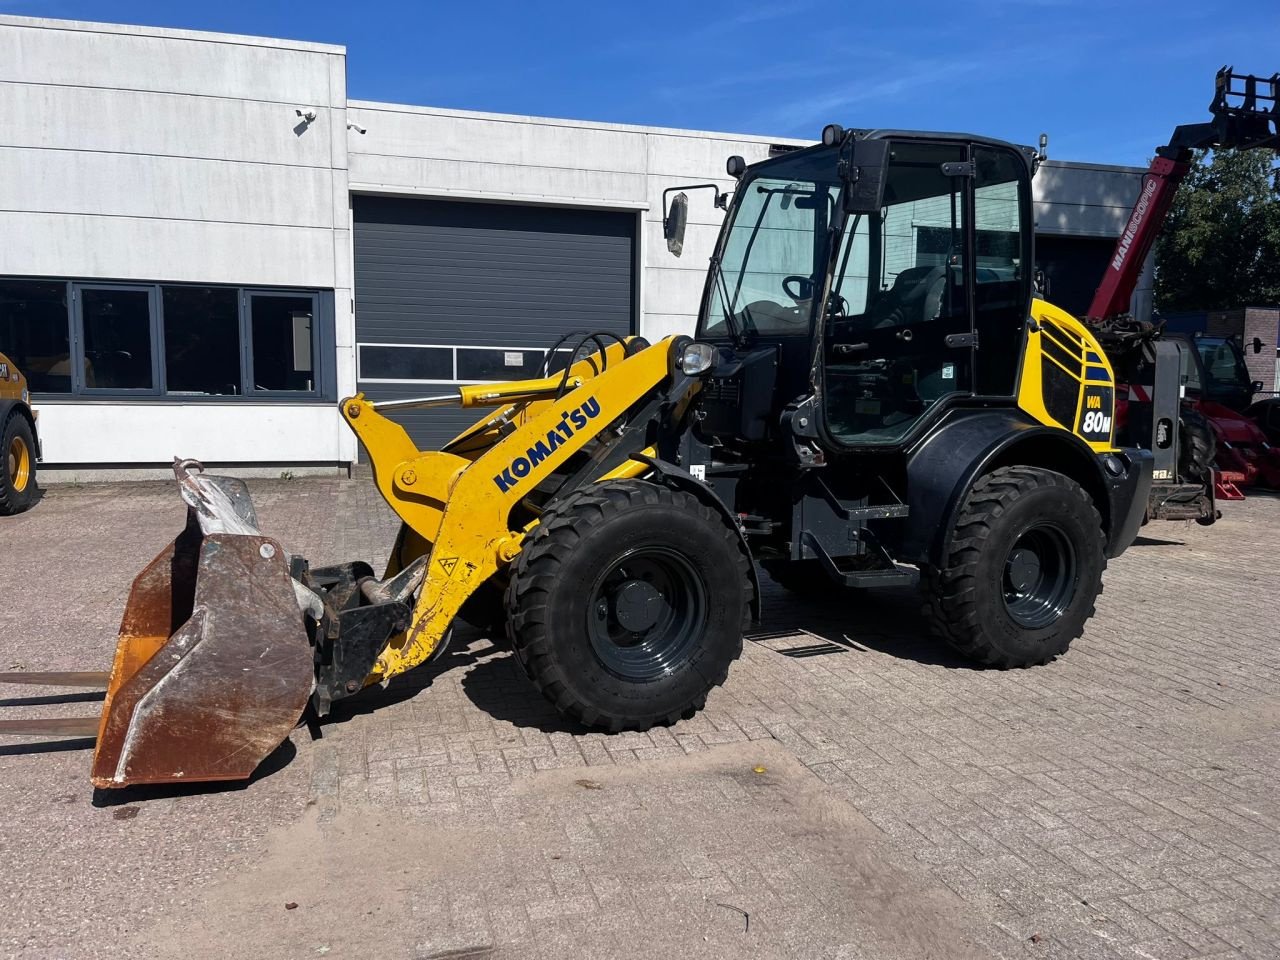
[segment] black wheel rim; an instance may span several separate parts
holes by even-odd
[[[592,650],[604,667],[623,680],[643,682],[669,673],[685,660],[706,628],[709,608],[704,580],[683,555],[667,547],[645,547],[628,551],[596,577],[587,611],[587,631]]]
[[[1017,624],[1028,629],[1038,629],[1052,625],[1064,614],[1074,595],[1077,569],[1076,552],[1070,539],[1057,524],[1041,521],[1027,528],[1014,542],[1005,560],[1002,581],[1003,594],[1006,611]]]

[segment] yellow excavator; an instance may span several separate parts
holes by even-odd
[[[379,492],[403,522],[381,577],[361,561],[315,568],[260,530],[244,483],[206,474],[194,460],[174,463],[188,525],[134,581],[110,673],[0,675],[0,681],[105,685],[102,717],[79,721],[5,720],[0,734],[96,736],[92,778],[98,787],[246,778],[302,718],[414,668],[445,650],[457,618],[502,626],[531,681],[572,722],[613,731],[671,723],[698,710],[741,652],[744,625],[760,612],[759,568],[789,589],[834,591],[920,582],[932,630],[966,656],[996,668],[1040,665],[1065,652],[1092,614],[1106,563],[1127,549],[1144,518],[1155,460],[1177,442],[1178,380],[1158,375],[1142,428],[1116,435],[1114,373],[1091,328],[1033,294],[1032,178],[1039,152],[984,137],[827,127],[821,143],[750,165],[730,158],[734,188],[709,267],[695,333],[656,342],[587,331],[550,346],[539,377],[408,400],[343,399],[339,412],[364,446]],[[395,418],[401,410],[449,405],[481,411],[475,425],[436,451],[419,451]],[[672,253],[682,250],[689,188],[674,188],[663,226]],[[856,622],[857,593],[846,604]]]

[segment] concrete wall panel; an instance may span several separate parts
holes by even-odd
[[[8,19],[0,24],[0,79],[54,85],[161,91],[243,99],[304,104],[326,103],[329,93],[329,69],[323,52],[341,55],[340,48],[212,35],[179,35],[159,30],[144,33],[122,32],[108,25]]]
[[[356,189],[371,188],[390,191],[480,195],[490,199],[546,197],[564,201],[611,201],[625,205],[642,204],[645,194],[645,177],[641,174],[560,167],[553,168],[512,164],[381,156],[352,153],[349,179]]]
[[[729,156],[736,155],[743,156],[749,164],[768,158],[769,143],[736,139],[721,135],[706,136],[666,135],[653,133],[646,136],[647,172],[654,177],[680,182],[680,178],[716,178],[731,183],[725,172],[725,165]],[[811,145],[809,142],[779,138],[778,143]]]
[[[303,128],[292,106],[258,101],[186,96],[107,88],[68,87],[0,82],[0,95],[6,107],[0,113],[0,145],[108,153],[127,153],[330,168],[332,161],[332,144],[326,128],[332,121],[325,106],[316,107],[317,120]],[[91,185],[91,169],[86,167],[84,185]]]
[[[34,213],[75,214],[317,227],[333,227],[334,185],[330,170],[320,168],[256,165],[249,171],[242,165],[216,160],[199,160],[141,154],[101,154],[79,151],[0,147],[0,210]],[[340,190],[345,200],[345,183]]]
[[[331,229],[146,219],[114,216],[66,215],[0,212],[0,236],[5,237],[0,273],[11,275],[41,275],[130,280],[157,280],[333,288],[335,272]]]
[[[350,117],[368,130],[352,148],[363,154],[423,158],[521,166],[643,173],[646,168],[645,134],[538,121],[534,118],[484,119],[405,108],[372,109],[353,104]]]
[[[350,432],[333,405],[239,404],[95,403],[38,403],[44,460],[51,464],[111,463],[165,464],[177,456],[224,462],[335,462],[342,460],[341,435]]]

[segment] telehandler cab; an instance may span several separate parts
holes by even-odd
[[[174,466],[190,514],[187,529],[138,577],[128,601],[111,675],[6,675],[8,681],[106,684],[105,711],[76,729],[98,735],[92,780],[97,786],[244,778],[286,736],[309,702],[316,712],[439,655],[458,616],[504,625],[518,659],[537,688],[569,719],[608,730],[642,729],[693,714],[741,652],[743,624],[759,609],[757,563],[785,584],[840,588],[923,581],[930,621],[940,637],[981,663],[1010,668],[1043,663],[1064,652],[1092,614],[1105,563],[1130,545],[1142,520],[1154,464],[1152,450],[1115,445],[1113,370],[1089,328],[1031,293],[1033,150],[973,136],[827,128],[820,144],[755,164],[729,161],[737,183],[708,271],[694,339],[680,335],[657,343],[587,333],[552,346],[538,379],[466,387],[445,396],[375,403],[360,395],[343,400],[340,413],[366,449],[376,485],[403,523],[381,580],[362,562],[315,569],[260,532],[243,483],[204,475],[191,460]],[[398,409],[449,404],[490,410],[438,452],[421,452],[392,418]],[[1168,435],[1177,419],[1177,395],[1158,391],[1151,431]],[[681,247],[688,197],[676,196],[665,222],[670,246]],[[76,721],[16,721],[0,731],[65,735]]]

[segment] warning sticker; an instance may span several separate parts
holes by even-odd
[[[523,352],[504,352],[504,366],[511,367],[521,367],[524,365]]]
[[[441,566],[447,575],[451,575],[458,561],[458,557],[446,557],[439,560]]]

